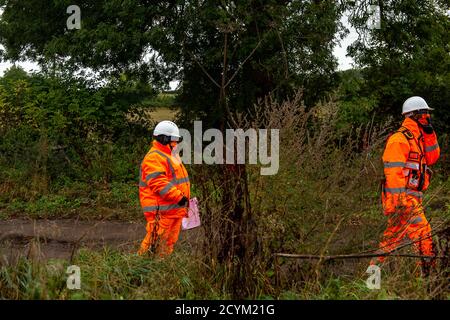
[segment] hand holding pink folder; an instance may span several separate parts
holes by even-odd
[[[201,225],[198,206],[198,201],[196,197],[195,197],[189,200],[188,216],[187,218],[183,218],[182,223],[182,228],[183,230],[187,230],[195,228],[200,226]]]

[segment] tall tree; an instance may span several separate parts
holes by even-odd
[[[450,35],[450,22],[448,14],[448,0],[402,0],[376,1],[360,0],[345,3],[352,12],[350,21],[357,30],[359,35],[358,39],[351,47],[349,51],[361,69],[366,82],[360,94],[378,100],[377,115],[390,114],[399,115],[403,101],[411,95],[419,95],[424,97],[430,105],[436,108],[435,119],[440,127],[449,129],[450,117],[450,57],[449,53]],[[368,23],[371,17],[376,11],[369,9],[375,5],[379,7],[380,18],[380,28],[375,28]]]
[[[180,100],[185,121],[189,122],[193,119],[202,119],[206,124],[225,129],[228,125],[235,126],[231,114],[236,111],[246,111],[259,99],[271,94],[278,98],[284,98],[300,86],[304,86],[308,104],[318,100],[332,85],[336,63],[332,55],[335,34],[339,31],[339,7],[332,1],[249,1],[240,2],[192,1],[179,8],[173,20],[162,26],[166,30],[161,32],[167,36],[166,43],[174,42],[175,46],[162,48],[158,51],[170,62],[182,61],[180,76],[183,85]],[[252,256],[258,247],[254,235],[253,214],[248,194],[246,167],[229,165],[209,173],[208,177],[221,187],[221,230],[218,236],[217,230],[206,230],[212,242],[219,238],[219,250],[217,258],[231,267],[232,287],[236,296],[247,296],[254,280],[247,275],[255,273]],[[215,213],[211,211],[206,214],[206,219]]]
[[[160,33],[167,35],[166,43],[175,43],[172,47],[167,46],[157,50],[171,63],[181,62],[180,77],[183,84],[183,91],[179,98],[187,119],[198,117],[217,125],[226,117],[227,109],[242,111],[252,106],[257,100],[271,93],[280,98],[284,97],[300,86],[305,86],[307,104],[311,104],[321,98],[334,84],[334,73],[336,62],[332,54],[336,34],[342,31],[339,21],[340,7],[333,1],[291,1],[279,0],[261,1],[250,0],[246,1],[187,1],[184,6],[177,7],[177,13],[161,27],[165,30]]]
[[[339,4],[335,1],[306,0],[302,1],[270,0],[223,1],[201,0],[144,1],[98,0],[79,1],[82,17],[81,30],[66,30],[66,7],[72,3],[68,0],[28,0],[16,1],[0,0],[5,9],[0,26],[0,43],[5,44],[4,56],[12,59],[31,58],[45,65],[64,64],[73,69],[82,66],[106,73],[127,73],[161,87],[172,78],[181,79],[182,89],[179,98],[185,125],[195,119],[202,119],[206,126],[215,126],[224,130],[233,123],[232,112],[246,110],[269,93],[282,99],[301,86],[305,87],[306,103],[312,104],[323,96],[334,84],[334,72],[337,65],[332,53],[337,34],[342,31],[339,18],[341,12]],[[251,210],[246,184],[247,178],[245,166],[221,166],[207,178],[216,180],[220,186],[222,221],[218,257],[212,257],[232,266],[233,286],[238,297],[249,294],[240,290],[250,287],[242,284],[252,280],[248,275],[253,274],[251,256],[257,241],[252,241]],[[216,234],[209,232],[212,242]]]
[[[180,98],[186,116],[208,117],[214,124],[225,115],[219,102],[221,94],[226,94],[226,101],[232,109],[242,110],[252,105],[257,99],[271,92],[282,97],[301,85],[305,87],[307,103],[312,103],[323,96],[334,84],[334,70],[337,65],[332,53],[336,33],[341,30],[339,20],[339,6],[333,1],[294,1],[278,0],[262,1],[258,0],[236,1],[158,1],[86,0],[78,2],[81,12],[81,30],[67,30],[66,21],[69,17],[65,10],[73,2],[69,0],[26,0],[18,1],[0,0],[0,6],[4,8],[0,24],[0,41],[5,47],[0,57],[13,60],[30,59],[37,61],[46,68],[64,63],[64,69],[71,73],[83,67],[89,67],[103,74],[126,72],[145,81],[151,81],[154,87],[166,87],[171,77],[182,80],[183,88]]]
[[[81,29],[67,30],[67,21],[71,15],[67,13],[67,9],[74,1],[66,0],[56,0],[52,1],[38,0],[22,0],[18,1],[0,0],[0,6],[4,9],[0,22],[0,42],[6,48],[0,52],[0,58],[14,60],[30,59],[39,62],[45,70],[57,66],[62,66],[67,73],[74,72],[79,69],[89,67],[104,77],[116,76],[125,73],[140,77],[144,80],[149,80],[148,66],[152,63],[144,63],[146,54],[152,51],[151,45],[158,37],[153,28],[158,22],[163,10],[170,5],[164,1],[124,1],[116,0],[106,1],[84,0],[77,3],[81,11]],[[163,85],[167,81],[163,81],[159,78],[150,79],[154,87]],[[158,76],[166,74],[161,71]]]

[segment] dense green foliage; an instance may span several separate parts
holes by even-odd
[[[72,294],[63,288],[61,263],[40,264],[24,260],[0,268],[0,298],[243,298],[446,298],[449,291],[442,285],[443,267],[426,282],[416,278],[413,264],[401,263],[387,269],[387,285],[379,292],[368,292],[361,280],[367,261],[345,263],[281,261],[281,270],[275,270],[274,251],[327,254],[374,250],[385,220],[379,204],[380,156],[387,134],[397,126],[390,117],[399,117],[402,100],[411,95],[422,95],[436,111],[435,116],[443,157],[436,169],[432,187],[424,202],[433,227],[448,224],[450,199],[448,173],[448,135],[450,87],[449,19],[442,10],[448,1],[379,1],[382,13],[381,30],[367,28],[369,1],[194,1],[188,0],[161,1],[81,0],[82,29],[66,30],[68,0],[0,0],[0,59],[18,61],[28,59],[38,62],[43,71],[31,75],[14,66],[0,78],[0,220],[14,216],[37,218],[76,217],[91,219],[112,218],[142,221],[137,190],[139,163],[148,149],[154,120],[149,113],[159,106],[181,111],[177,122],[187,129],[195,118],[205,120],[204,128],[234,126],[281,129],[280,172],[274,177],[261,177],[258,166],[189,166],[193,193],[203,205],[204,234],[193,248],[183,241],[175,255],[165,260],[145,259],[116,251],[94,252],[82,250],[75,259],[88,272],[83,293]],[[333,47],[346,30],[339,20],[344,10],[350,10],[350,21],[360,35],[349,51],[359,67],[338,73]],[[180,89],[172,95],[161,94],[171,80],[180,79]],[[235,111],[245,116],[243,123],[229,123]]]
[[[249,108],[259,99],[270,93],[274,96],[281,99],[293,93],[296,88],[305,86],[305,101],[310,105],[322,97],[336,84],[334,71],[337,65],[332,53],[336,33],[341,31],[338,18],[340,14],[339,9],[335,3],[326,1],[296,1],[289,3],[285,1],[246,1],[228,5],[224,2],[217,6],[209,1],[202,4],[190,2],[169,25],[175,28],[166,30],[166,37],[174,37],[177,49],[170,47],[162,48],[163,56],[172,62],[183,61],[181,77],[183,86],[179,100],[184,112],[184,121],[199,117],[219,125],[227,115],[227,108],[232,112],[236,110],[243,111]]]
[[[133,181],[136,177],[138,160],[134,152],[142,153],[148,140],[141,138],[148,135],[148,129],[128,122],[125,115],[131,106],[146,97],[151,96],[151,92],[125,80],[113,81],[101,88],[97,88],[85,80],[66,77],[38,75],[27,75],[20,69],[12,67],[0,81],[0,151],[1,157],[0,162],[3,168],[10,168],[1,171],[3,179],[21,180],[39,184],[37,190],[45,193],[57,186],[73,180],[86,181]]]
[[[376,110],[378,115],[394,115],[399,117],[401,105],[406,98],[415,95],[424,97],[429,104],[436,109],[435,116],[435,121],[441,131],[445,129],[449,133],[450,113],[450,31],[450,21],[448,13],[448,1],[414,0],[398,0],[379,1],[381,17],[381,29],[370,29],[367,23],[369,13],[368,6],[373,2],[364,0],[356,2],[352,9],[351,22],[359,32],[359,38],[351,46],[350,53],[360,67],[365,82],[355,93],[359,96],[375,102]]]
[[[255,224],[251,231],[257,240],[252,262],[254,272],[246,274],[246,298],[267,299],[449,299],[448,286],[441,263],[431,277],[425,279],[418,276],[420,270],[411,259],[390,258],[388,263],[382,267],[382,290],[369,290],[365,285],[368,259],[337,261],[301,260],[279,259],[277,266],[273,257],[274,252],[305,253],[323,255],[365,252],[376,249],[379,236],[384,228],[385,217],[381,213],[377,175],[381,172],[380,155],[384,132],[378,127],[359,132],[358,137],[346,139],[337,148],[328,142],[335,139],[337,120],[335,116],[338,105],[325,104],[308,112],[298,104],[298,99],[295,103],[265,106],[265,118],[276,127],[281,127],[280,172],[274,177],[259,176],[259,166],[249,166],[249,188],[254,206],[251,218]],[[34,252],[26,259],[0,265],[0,297],[12,299],[224,299],[235,298],[231,265],[210,259],[210,253],[220,249],[218,241],[225,217],[218,202],[220,189],[215,187],[214,180],[202,173],[207,170],[203,167],[190,168],[194,194],[201,199],[203,222],[207,221],[205,214],[207,205],[213,211],[209,221],[217,235],[212,242],[204,236],[205,228],[183,232],[173,255],[163,259],[154,256],[139,257],[134,253],[139,243],[132,243],[116,249],[109,247],[102,250],[79,249],[72,262],[82,269],[82,289],[76,292],[65,288],[67,260],[39,261],[39,242],[44,248],[47,239],[36,240]],[[437,169],[435,180],[425,198],[426,212],[436,232],[450,217],[450,181]],[[131,215],[132,207],[120,212],[116,202],[134,198],[137,188],[120,183],[112,183],[110,202],[98,203],[90,215],[82,218],[97,219],[104,205],[121,214],[115,217],[122,219],[142,219],[140,214]],[[49,197],[41,201],[37,211],[45,217],[60,217],[64,214],[53,215],[52,205],[67,204],[69,200],[84,199],[83,188],[94,190],[99,188],[82,185],[60,192],[67,198]],[[442,233],[433,237],[441,255],[448,241]],[[355,144],[360,144],[362,139],[369,147],[362,153],[351,152]],[[30,201],[26,213],[34,217]],[[306,140],[297,139],[303,135],[310,135],[312,139]],[[304,125],[311,122],[311,129]]]
[[[336,33],[343,31],[339,22],[340,11],[338,5],[331,1],[248,1],[233,3],[210,1],[203,2],[189,1],[154,1],[151,6],[145,1],[83,1],[79,3],[82,13],[82,26],[80,30],[68,31],[65,27],[65,10],[71,1],[52,1],[34,0],[27,3],[3,1],[5,7],[0,30],[0,42],[6,46],[4,56],[11,59],[28,58],[38,60],[43,66],[62,64],[69,68],[88,67],[106,73],[126,72],[143,81],[151,81],[153,87],[160,88],[172,77],[181,79],[183,86],[179,99],[184,112],[183,122],[199,117],[217,124],[226,114],[220,99],[225,99],[231,110],[244,110],[269,93],[273,93],[282,98],[300,86],[304,86],[306,103],[311,104],[323,97],[336,83],[334,71],[337,65],[332,53]],[[43,23],[50,15],[55,21]],[[43,6],[45,10],[33,10]]]

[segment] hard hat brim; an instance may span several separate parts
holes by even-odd
[[[181,138],[181,136],[179,135],[171,134],[170,137]],[[157,133],[155,134],[154,132],[153,136],[166,135],[162,133]]]
[[[428,107],[429,108],[424,108],[416,110],[409,111],[405,112],[402,113],[402,115],[408,114],[416,111],[425,110],[433,111],[436,109],[432,108]]]

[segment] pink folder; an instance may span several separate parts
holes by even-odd
[[[188,218],[183,218],[182,223],[182,228],[183,230],[187,230],[195,228],[200,226],[201,225],[199,212],[198,205],[198,201],[196,197],[195,197],[191,199],[190,199],[189,203],[188,214]]]

